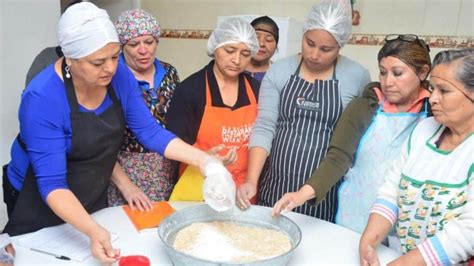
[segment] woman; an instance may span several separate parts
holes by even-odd
[[[119,61],[127,65],[138,81],[138,86],[148,108],[157,121],[164,125],[169,103],[177,84],[179,80],[176,69],[171,65],[155,58],[160,32],[159,21],[146,11],[136,9],[123,12],[115,23],[123,53],[119,57]],[[127,126],[124,140],[119,150],[118,160],[125,172],[129,176],[133,183],[141,189],[151,201],[162,201],[168,199],[173,185],[175,163],[157,153],[152,152],[144,147]],[[115,183],[111,183],[108,190],[108,206],[122,205],[126,203]]]
[[[239,18],[230,18],[220,23],[210,36],[207,47],[209,55],[215,58],[209,64],[199,71],[193,74],[181,83],[174,94],[168,114],[168,129],[176,134],[186,142],[204,150],[211,150],[211,152],[218,152],[227,159],[227,166],[237,186],[244,182],[247,168],[247,154],[248,138],[257,114],[258,82],[244,72],[251,59],[258,51],[258,43],[255,32],[249,23]],[[188,166],[183,170],[169,200],[202,200],[202,183],[203,179],[199,172]]]
[[[336,216],[336,222],[361,234],[367,222],[370,209],[376,198],[378,189],[383,183],[385,174],[389,169],[393,160],[399,156],[402,144],[419,120],[427,116],[429,95],[427,78],[431,65],[428,46],[415,35],[387,35],[385,44],[378,53],[379,76],[380,82],[371,83],[367,86],[363,97],[355,99],[349,104],[339,120],[329,146],[328,153],[318,168],[302,188],[298,192],[285,194],[274,206],[273,213],[278,214],[283,209],[290,210],[313,198],[318,202],[322,200],[331,187],[345,175],[344,180],[338,192],[338,208]]]
[[[270,59],[274,54],[277,48],[279,37],[279,29],[277,25],[274,20],[267,16],[262,16],[255,19],[251,22],[252,27],[254,28],[256,33],[259,45],[259,49],[257,54],[251,58],[250,64],[246,67],[246,72],[250,73],[253,78],[257,79],[260,83],[263,78],[271,63]]]
[[[302,42],[302,53],[279,61],[273,64],[263,79],[259,101],[259,111],[257,120],[250,139],[249,167],[246,181],[237,192],[237,203],[240,208],[250,207],[249,199],[256,194],[259,177],[266,159],[269,154],[268,166],[264,170],[260,183],[259,204],[272,207],[286,192],[295,191],[304,184],[325,155],[334,127],[344,108],[350,100],[361,95],[363,87],[370,81],[369,72],[359,64],[338,53],[349,39],[351,30],[350,4],[341,1],[337,2],[325,2],[313,8],[305,24]],[[316,207],[306,204],[295,209],[296,211],[333,222],[336,208],[336,188],[334,187],[323,202]]]
[[[449,265],[465,261],[474,255],[474,187],[473,183],[474,125],[474,49],[468,48],[460,50],[449,50],[438,53],[434,60],[430,80],[431,95],[429,99],[434,117],[421,121],[414,129],[402,147],[401,155],[386,176],[386,181],[380,189],[377,200],[372,208],[368,223],[361,238],[359,248],[361,265],[378,265],[378,260],[375,250],[395,223],[403,254],[389,265]]]
[[[113,24],[105,11],[88,2],[83,2],[70,7],[61,17],[58,27],[58,40],[65,56],[40,73],[24,91],[19,109],[20,132],[12,147],[12,159],[2,180],[9,219],[4,232],[13,236],[30,232],[65,222],[70,224],[90,238],[92,255],[104,263],[111,263],[119,257],[119,251],[112,248],[108,231],[94,221],[89,214],[107,206],[106,195],[109,180],[133,186],[116,162],[117,154],[123,138],[126,124],[146,147],[169,158],[200,166],[203,172],[211,171],[218,176],[227,176],[228,170],[205,153],[185,143],[161,127],[151,115],[136,87],[137,81],[125,65],[118,63],[120,51],[119,40]]]

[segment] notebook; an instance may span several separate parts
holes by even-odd
[[[92,255],[90,248],[90,239],[84,234],[79,231],[69,224],[63,224],[58,226],[48,227],[27,235],[18,240],[20,245],[36,252],[44,254],[46,256],[53,256],[64,259],[77,261],[78,262],[82,262]],[[119,238],[116,234],[111,233],[111,238],[112,242]]]
[[[138,210],[131,210],[129,206],[127,205],[122,206],[125,212],[138,231],[148,228],[153,228],[159,226],[162,220],[164,219],[174,212],[175,210],[168,202],[164,201],[160,202],[154,202],[152,211],[146,212],[142,212]]]

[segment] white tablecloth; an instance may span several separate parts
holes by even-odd
[[[284,215],[292,219],[300,228],[302,232],[302,240],[288,265],[315,264],[323,265],[334,264],[354,265],[359,263],[358,248],[359,234],[340,226],[307,216],[291,212]],[[110,207],[92,214],[96,221],[120,237],[112,244],[116,248],[121,248],[121,256],[132,255],[146,255],[154,265],[172,265],[158,236],[157,229],[149,229],[137,232],[121,207]],[[77,262],[65,261],[46,255],[35,252],[18,245],[18,239],[23,236],[15,236],[13,241],[16,251],[15,265],[73,264],[77,266]],[[395,251],[382,246],[377,250],[381,263],[385,264],[399,256]],[[172,206],[179,209],[196,204],[183,202],[171,202]],[[83,264],[92,265],[99,265],[98,261],[91,257]]]

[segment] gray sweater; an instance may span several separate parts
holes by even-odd
[[[279,113],[280,95],[286,83],[297,68],[300,61],[299,55],[295,55],[280,60],[271,65],[264,78],[260,87],[258,111],[258,115],[250,137],[249,148],[257,146],[264,148],[269,154],[276,129]],[[361,96],[364,86],[370,82],[370,75],[367,69],[362,66],[358,63],[346,57],[341,55],[338,59],[336,67],[336,77],[339,81],[339,88],[344,109],[350,101],[355,98]]]

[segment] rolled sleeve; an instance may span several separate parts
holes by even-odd
[[[397,205],[387,200],[383,199],[377,199],[372,208],[370,212],[371,213],[376,213],[382,216],[388,220],[391,224],[393,226],[397,220],[397,217],[398,209]]]
[[[436,236],[424,240],[421,244],[417,246],[423,258],[427,265],[452,265],[452,264],[445,250]]]

